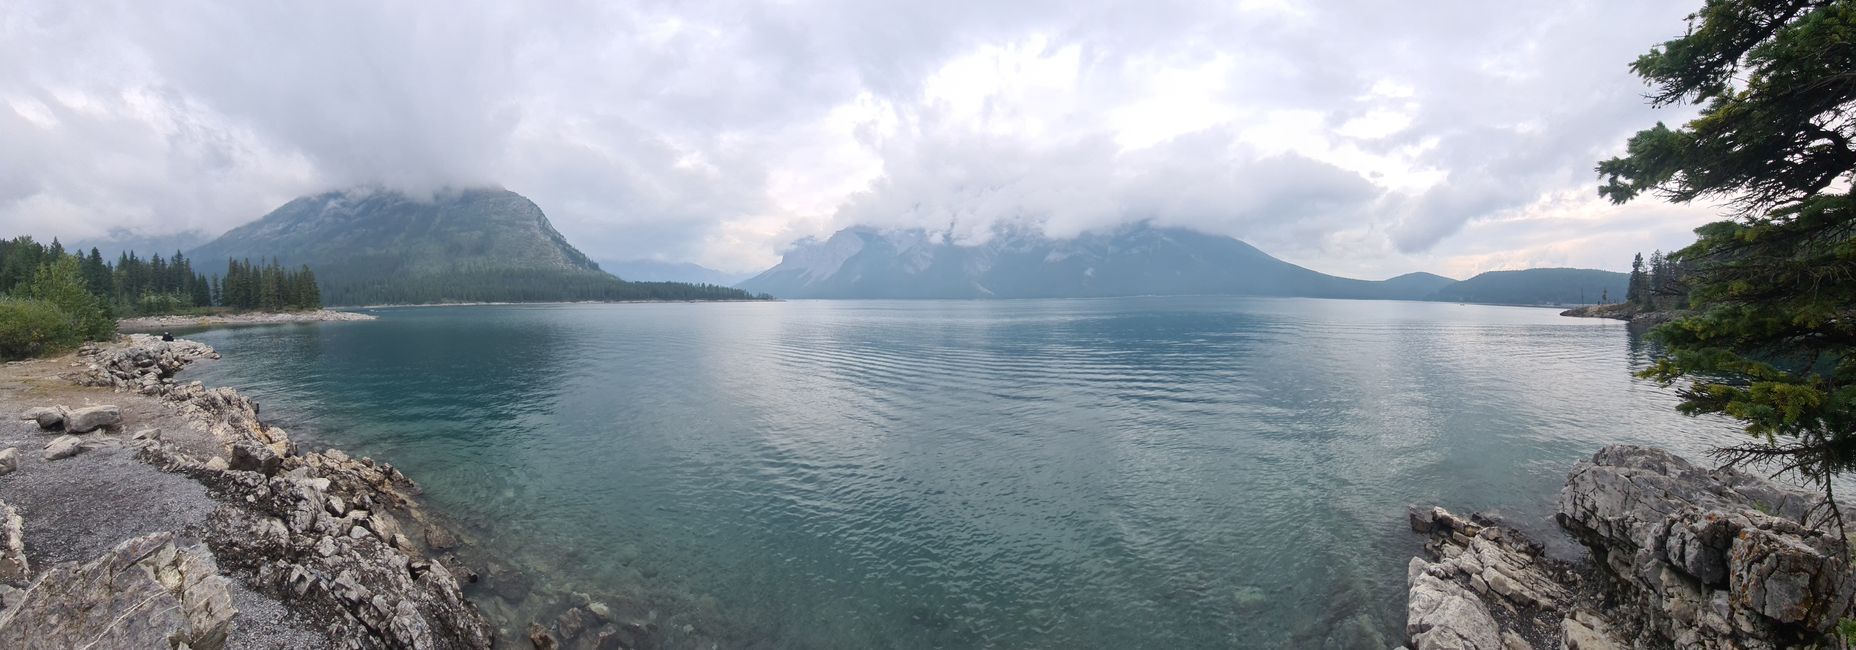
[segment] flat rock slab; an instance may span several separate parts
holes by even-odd
[[[211,555],[200,547],[177,548],[172,533],[159,533],[124,541],[99,558],[81,565],[69,564],[56,567],[25,591],[0,619],[0,638],[14,639],[22,650],[78,648],[170,648],[182,643],[194,650],[222,650],[235,612],[225,578],[220,576]]]

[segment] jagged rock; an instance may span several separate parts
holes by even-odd
[[[148,428],[135,432],[132,436],[131,440],[144,441],[156,441],[161,439],[162,430],[158,428]]]
[[[1488,643],[1556,637],[1562,647],[1589,650],[1635,647],[1732,648],[1834,647],[1834,626],[1856,613],[1856,577],[1845,558],[1845,542],[1825,520],[1831,511],[1822,497],[1733,469],[1703,469],[1663,450],[1616,444],[1575,465],[1559,498],[1557,522],[1590,550],[1595,573],[1588,586],[1569,565],[1543,557],[1539,547],[1512,530],[1477,516],[1468,522],[1440,508],[1410,510],[1411,527],[1432,537],[1426,547],[1437,561],[1412,560],[1408,628],[1414,648],[1494,648]],[[1493,634],[1471,601],[1496,614]]]
[[[1571,591],[1557,580],[1565,568],[1544,557],[1541,545],[1480,515],[1467,521],[1441,508],[1412,508],[1407,515],[1413,530],[1429,534],[1432,540],[1426,547],[1436,561],[1413,557],[1408,568],[1407,633],[1414,649],[1464,649],[1493,650],[1529,646],[1512,623],[1524,619],[1550,617],[1571,600]],[[1509,626],[1498,622],[1495,611],[1501,611]]]
[[[22,415],[21,419],[34,421],[42,430],[54,430],[62,427],[65,419],[65,411],[57,407],[39,407],[26,410]]]
[[[113,405],[100,405],[71,410],[65,420],[66,430],[71,433],[87,433],[104,427],[118,425],[122,419],[120,408]]]
[[[1626,622],[1634,631],[1680,645],[1774,647],[1827,643],[1838,621],[1851,615],[1856,599],[1856,578],[1844,557],[1844,543],[1827,522],[1822,496],[1790,488],[1733,468],[1706,470],[1660,449],[1615,444],[1576,465],[1559,499],[1558,522],[1590,548],[1603,567],[1612,573],[1631,616]]]
[[[19,453],[17,448],[10,447],[0,451],[0,476],[12,473],[17,470]]]
[[[98,559],[81,565],[72,564],[56,567],[26,590],[0,617],[0,638],[10,639],[21,650],[79,648],[189,648],[193,650],[217,650],[223,647],[235,612],[225,579],[219,575],[212,556],[199,547],[176,548],[172,533],[159,533],[124,541]]]
[[[0,500],[0,585],[25,586],[30,578],[30,566],[25,554],[23,531],[23,521],[16,509]]]
[[[73,435],[64,435],[55,439],[44,448],[43,456],[46,461],[68,458],[83,451],[82,440]]]
[[[281,466],[281,458],[267,446],[250,441],[240,441],[233,444],[230,451],[231,457],[228,463],[229,468],[233,470],[256,472],[268,476],[276,474]]]

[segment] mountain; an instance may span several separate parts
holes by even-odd
[[[1007,298],[1219,294],[1420,300],[1454,281],[1431,274],[1410,274],[1384,281],[1365,281],[1327,275],[1277,259],[1235,238],[1137,223],[1111,232],[1085,234],[1069,239],[1053,239],[1034,232],[1003,232],[982,245],[949,244],[944,236],[922,230],[881,231],[862,227],[847,228],[822,241],[811,238],[796,243],[779,265],[736,286],[785,298]]]
[[[1564,268],[1541,268],[1522,270],[1485,272],[1469,279],[1440,288],[1427,299],[1440,301],[1522,305],[1573,305],[1598,303],[1607,295],[1610,302],[1623,301],[1628,285],[1629,274],[1599,270]]]
[[[105,236],[65,243],[66,250],[87,252],[92,248],[96,248],[104,259],[113,262],[123,253],[132,252],[143,258],[156,254],[166,257],[177,251],[189,250],[212,239],[207,233],[196,229],[167,234],[151,235],[125,228],[111,228]]]
[[[686,299],[743,299],[749,296],[737,290],[681,284],[624,282],[604,272],[556,231],[538,206],[517,193],[501,189],[458,189],[417,197],[385,189],[358,189],[301,197],[188,253],[207,269],[225,259],[277,260],[288,266],[307,265],[315,272],[325,303],[337,305],[465,302]]]
[[[628,260],[624,261],[600,261],[599,265],[601,269],[622,279],[634,281],[669,281],[730,286],[748,278],[748,274],[729,273],[686,262],[667,262],[652,260]]]

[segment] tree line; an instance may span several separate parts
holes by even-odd
[[[1685,309],[1688,302],[1690,262],[1675,255],[1667,255],[1660,250],[1653,252],[1647,264],[1642,254],[1638,252],[1633,261],[1624,302],[1646,311]]]
[[[224,274],[207,275],[194,270],[193,262],[178,251],[166,259],[157,253],[145,259],[132,252],[124,252],[113,262],[106,261],[98,250],[68,252],[56,238],[48,245],[26,236],[0,241],[0,358],[10,359],[34,356],[113,336],[116,317],[195,313],[216,309],[280,311],[321,308],[321,294],[313,273],[306,266],[292,271],[274,261],[263,265],[244,260],[229,260]]]
[[[752,300],[758,297],[741,290],[713,285],[672,282],[629,282],[599,271],[567,269],[509,269],[505,268],[457,269],[441,274],[409,275],[385,264],[378,270],[361,265],[350,265],[330,270],[321,283],[328,303],[346,305],[421,304],[464,302],[636,301],[657,300]]]

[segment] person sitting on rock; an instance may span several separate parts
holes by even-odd
[[[172,342],[175,340],[171,333],[167,332],[162,333],[161,340],[165,342]]]

